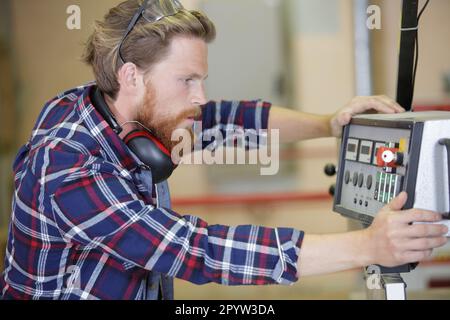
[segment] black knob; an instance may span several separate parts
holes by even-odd
[[[345,173],[344,178],[345,184],[348,184],[350,180],[350,172],[347,170]]]
[[[335,184],[334,184],[330,186],[329,190],[329,194],[332,196],[336,195],[335,194]]]
[[[402,164],[403,166],[404,158],[404,154],[401,152],[397,152],[396,155],[396,164],[401,166]]]
[[[359,176],[357,172],[356,171],[353,175],[352,181],[354,186],[356,187],[358,183],[358,180]]]
[[[363,186],[364,182],[364,174],[362,173],[360,173],[358,179],[358,184],[360,188]]]
[[[336,173],[336,168],[334,164],[327,164],[324,169],[325,174],[328,176],[334,176]]]
[[[367,189],[370,190],[372,186],[373,179],[372,175],[369,175],[367,178],[366,183]]]

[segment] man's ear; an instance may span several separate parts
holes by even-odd
[[[120,88],[127,92],[133,93],[140,88],[143,81],[143,75],[138,69],[136,65],[128,62],[121,67],[118,72],[118,81],[120,85]]]

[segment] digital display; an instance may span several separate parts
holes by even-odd
[[[347,151],[350,152],[355,152],[356,150],[356,145],[354,144],[348,144]]]
[[[361,153],[364,154],[369,155],[370,153],[370,147],[368,146],[363,146],[365,145],[361,146]]]

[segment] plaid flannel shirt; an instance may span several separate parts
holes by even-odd
[[[195,216],[182,216],[167,207],[156,206],[148,180],[142,181],[142,170],[133,154],[94,108],[89,97],[93,83],[60,94],[45,105],[38,119],[29,142],[21,148],[14,162],[14,191],[4,272],[0,278],[0,295],[5,299],[155,299],[155,282],[161,278],[152,276],[162,274],[164,279],[180,278],[196,284],[214,282],[225,285],[291,284],[297,280],[297,261],[304,232],[289,228],[270,228],[248,225],[236,226],[210,225]],[[222,102],[209,102],[203,107],[202,120],[203,130],[222,130],[229,124],[256,129],[267,129],[270,104],[259,101]],[[169,292],[165,298],[172,299],[174,294]]]

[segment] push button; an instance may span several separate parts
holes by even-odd
[[[353,177],[352,181],[354,186],[357,186],[358,182],[358,174],[356,171],[353,175]]]
[[[358,179],[358,185],[361,189],[364,183],[364,174],[362,173],[360,173]]]
[[[344,178],[345,184],[348,184],[350,180],[350,172],[347,170],[345,173]]]
[[[371,175],[369,175],[366,180],[366,186],[368,190],[370,190],[372,186],[373,180],[373,176]]]

